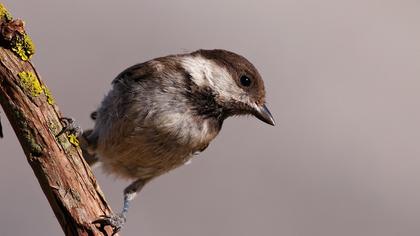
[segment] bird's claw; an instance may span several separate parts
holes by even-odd
[[[122,214],[113,214],[108,216],[104,215],[100,216],[100,218],[92,222],[94,224],[98,224],[100,229],[104,229],[105,226],[111,226],[113,231],[112,236],[119,232],[124,225],[126,221],[126,217]]]
[[[59,119],[63,127],[62,130],[55,136],[57,137],[66,132],[67,132],[70,134],[74,134],[75,136],[79,136],[82,132],[82,130],[80,126],[76,123],[75,119],[66,117],[63,117]]]

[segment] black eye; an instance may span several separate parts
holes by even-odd
[[[250,78],[249,77],[244,75],[245,76],[241,76],[240,81],[241,85],[246,86],[244,87],[248,87],[250,86],[252,82]]]

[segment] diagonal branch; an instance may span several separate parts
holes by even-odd
[[[91,170],[84,160],[75,139],[71,139],[65,134],[56,137],[62,128],[60,121],[61,114],[49,90],[41,80],[33,65],[29,60],[34,52],[34,47],[24,29],[23,21],[13,19],[1,3],[0,5],[0,26],[1,32],[0,47],[0,103],[16,134],[24,151],[28,161],[36,176],[42,189],[66,235],[104,235],[91,222],[101,215],[110,214],[111,210],[107,204]]]

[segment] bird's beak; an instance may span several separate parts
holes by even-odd
[[[273,117],[265,104],[261,106],[259,105],[255,105],[253,115],[260,120],[264,122],[273,126],[275,125],[275,122]]]

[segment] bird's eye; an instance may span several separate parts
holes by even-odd
[[[241,76],[240,81],[241,85],[247,87],[249,87],[250,86],[252,82],[250,78],[249,77],[244,75],[245,76]]]

